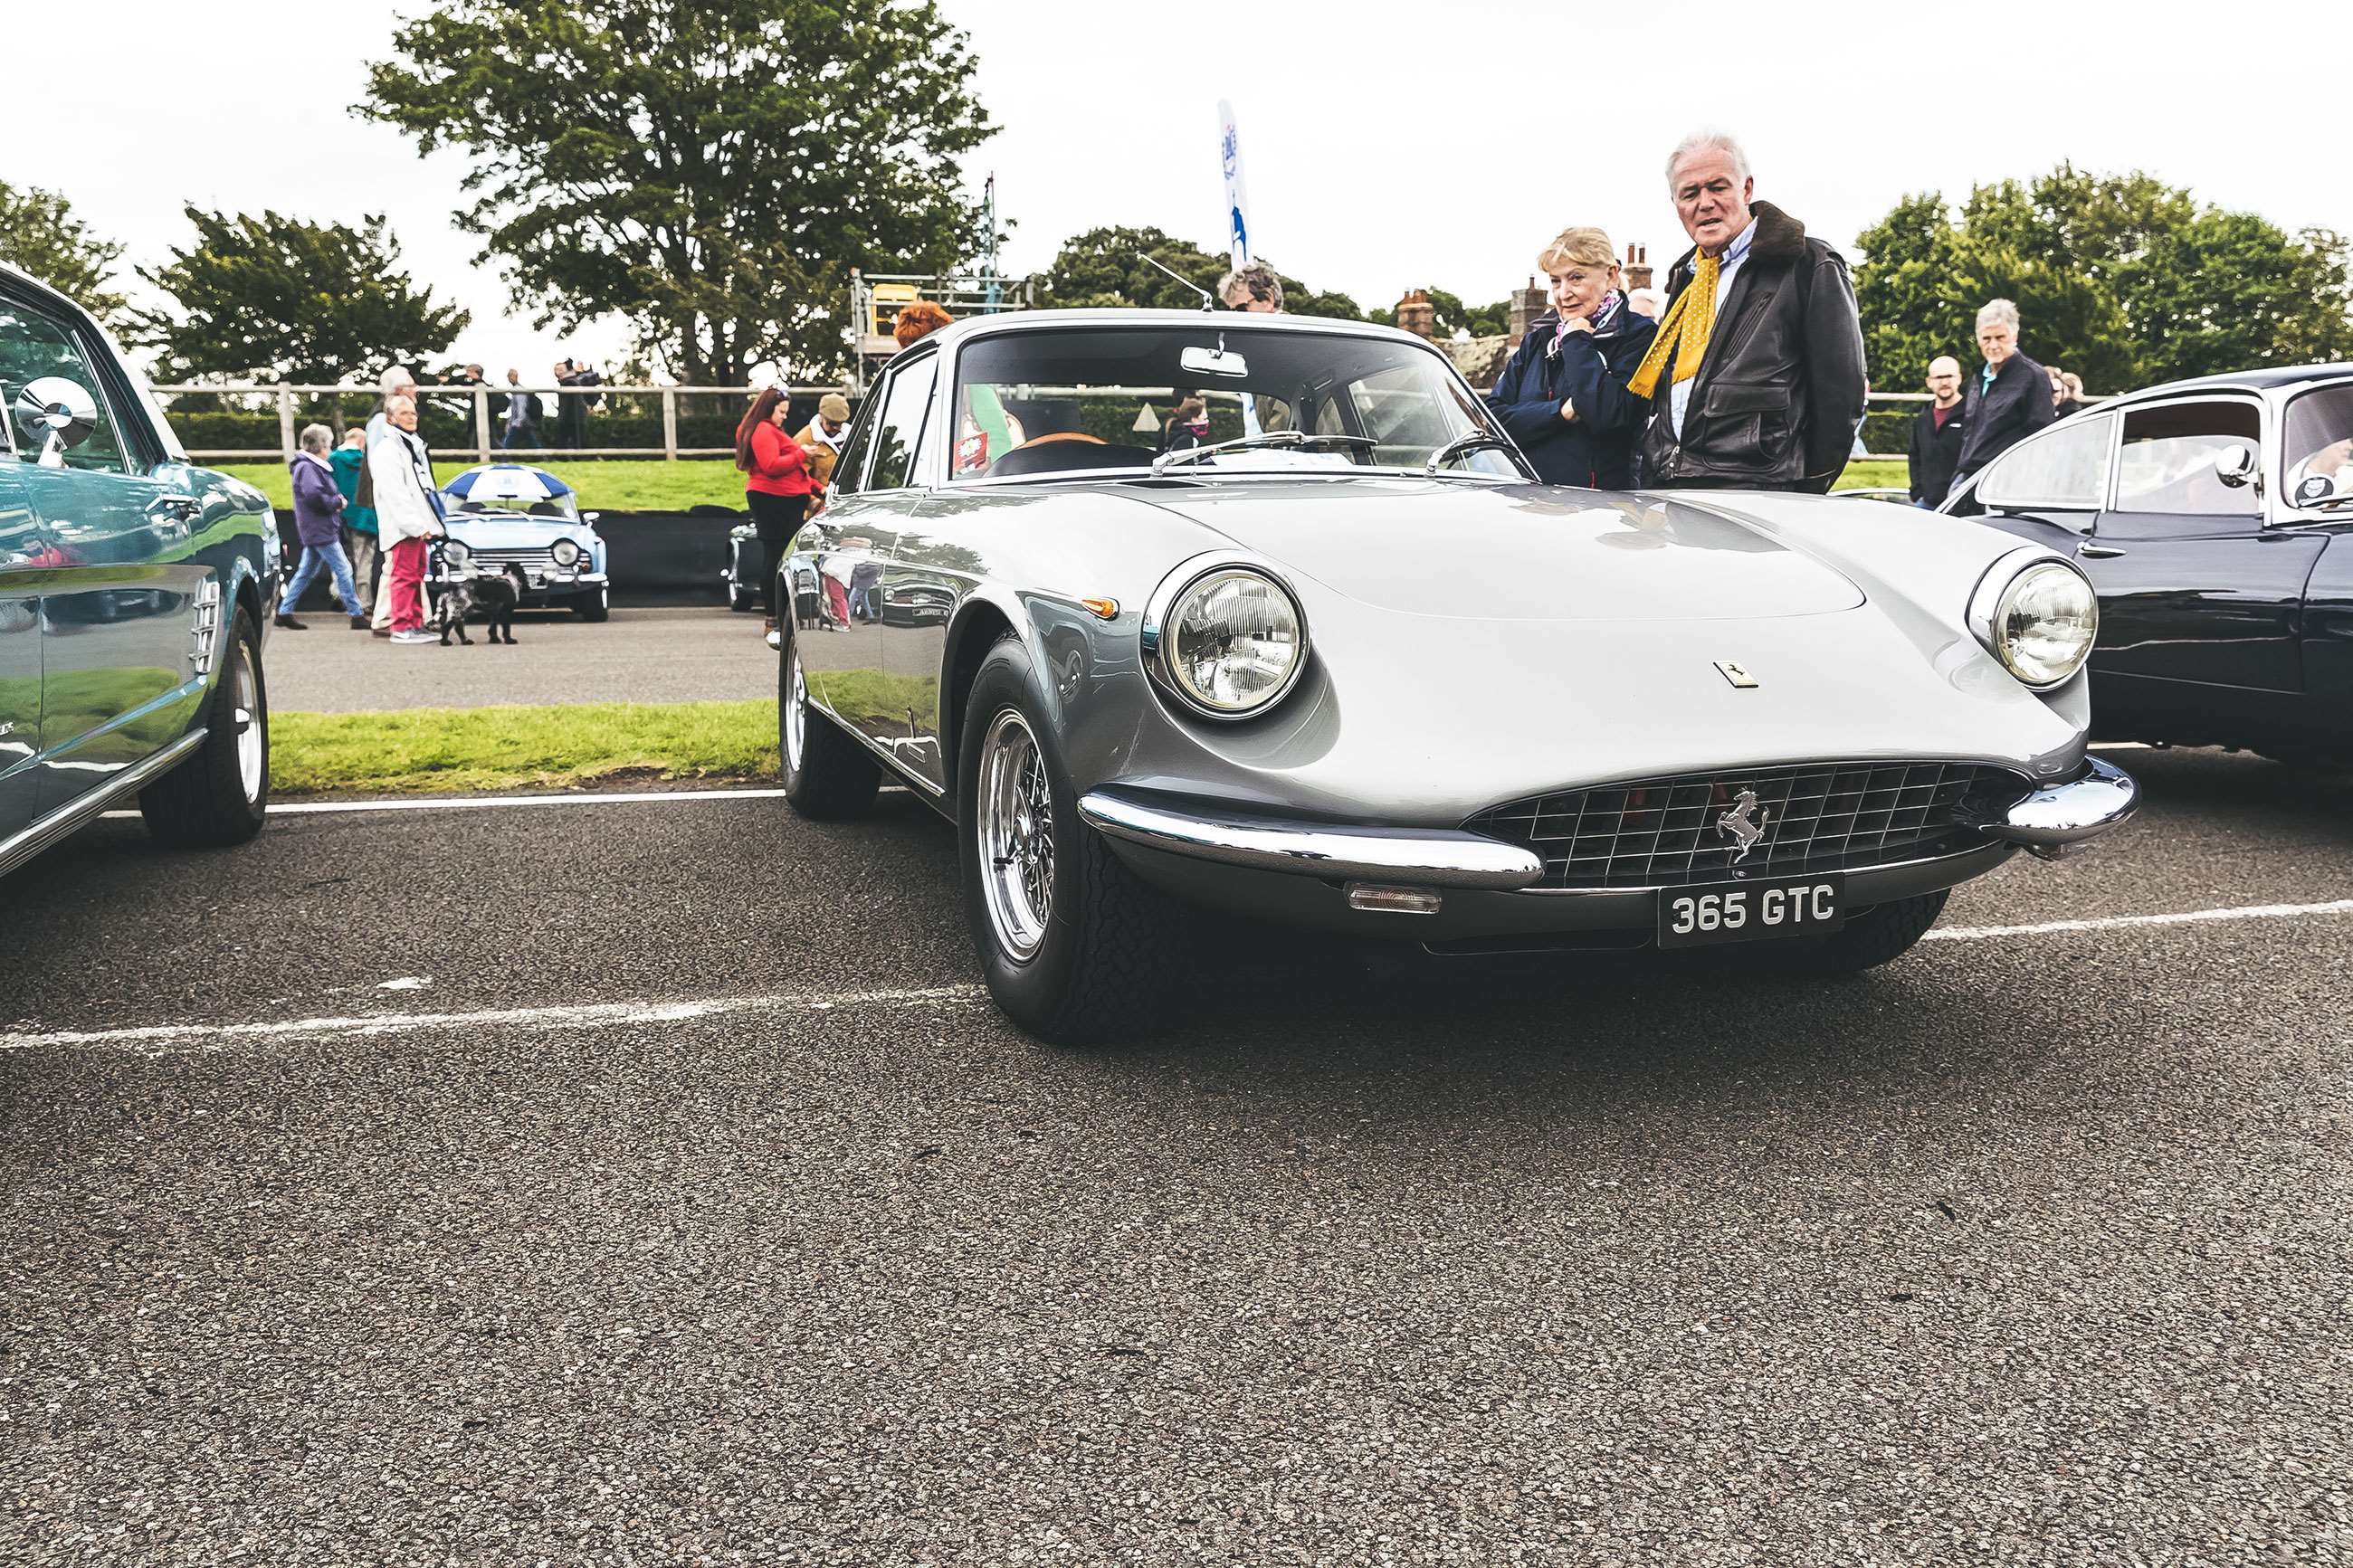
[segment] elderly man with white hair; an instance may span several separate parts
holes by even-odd
[[[1976,315],[1976,333],[1984,362],[1981,371],[1968,381],[1962,411],[1966,432],[1953,482],[1958,485],[2022,437],[2052,423],[2056,417],[2047,371],[2019,350],[2021,318],[2016,305],[2005,298],[1989,301]]]
[[[1666,163],[1669,192],[1693,246],[1669,270],[1669,300],[1655,340],[1628,385],[1654,404],[1640,448],[1640,482],[1647,486],[1827,491],[1844,468],[1864,412],[1866,384],[1859,316],[1846,262],[1778,206],[1756,200],[1746,155],[1729,136],[1707,131],[1683,139]]]

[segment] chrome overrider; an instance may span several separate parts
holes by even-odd
[[[1543,860],[1526,848],[1462,831],[1314,823],[1242,813],[1105,786],[1084,795],[1077,807],[1082,822],[1111,837],[1164,852],[1239,868],[1326,879],[1507,891],[1528,888],[1543,876]],[[2088,758],[2073,778],[2036,787],[1998,818],[1976,824],[1989,840],[2025,848],[2041,858],[2056,859],[2088,847],[2090,840],[2130,818],[2138,805],[2138,785],[2127,773],[2096,758]]]
[[[1989,837],[2021,846],[2039,858],[2055,860],[2088,847],[2091,839],[2127,820],[2138,807],[2139,787],[2130,774],[2095,757],[2087,757],[2082,773],[2069,781],[2041,785],[2008,809],[2001,821],[1978,824]]]

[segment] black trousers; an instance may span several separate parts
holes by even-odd
[[[790,612],[777,608],[776,578],[785,546],[799,530],[807,510],[808,496],[782,496],[747,489],[746,497],[762,550],[760,595],[769,616],[781,619]]]

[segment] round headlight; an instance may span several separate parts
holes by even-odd
[[[460,540],[446,539],[442,546],[442,553],[445,563],[450,570],[463,572],[470,565],[471,548]]]
[[[2054,687],[2072,678],[2083,666],[2094,645],[2099,622],[2095,592],[2078,570],[2047,559],[2026,567],[2009,582],[1996,603],[1990,629],[1992,647],[2005,667],[2023,683],[2041,689]]]
[[[559,538],[550,546],[550,557],[557,566],[568,569],[574,566],[580,559],[583,553],[580,544],[568,538]]]
[[[1162,613],[1147,616],[1146,635],[1155,638],[1155,653],[1166,685],[1186,703],[1209,717],[1238,718],[1260,711],[1284,696],[1303,668],[1308,643],[1303,617],[1289,589],[1272,577],[1249,565],[1223,563],[1185,580]]]

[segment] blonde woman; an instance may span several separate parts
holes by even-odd
[[[1546,483],[1601,489],[1630,489],[1635,484],[1633,447],[1651,409],[1650,400],[1632,394],[1626,385],[1659,331],[1657,321],[1630,308],[1620,288],[1616,252],[1606,232],[1591,226],[1563,230],[1538,256],[1537,264],[1548,279],[1552,309],[1534,322],[1506,364],[1487,401]]]

